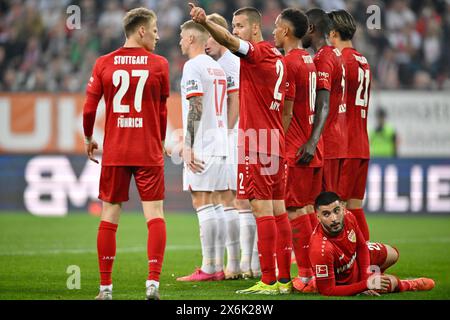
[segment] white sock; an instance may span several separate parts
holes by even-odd
[[[200,234],[200,238],[202,249],[202,257],[203,255],[201,271],[211,274],[215,272],[215,239],[217,228],[215,212],[213,204],[207,204],[197,209],[197,215],[199,222]]]
[[[100,291],[104,291],[107,290],[112,292],[113,287],[112,283],[111,285],[100,285]]]
[[[256,221],[251,210],[239,210],[240,228],[240,237],[241,257],[240,266],[241,272],[246,272],[250,270],[251,266],[251,261],[254,242],[255,233],[256,227]]]
[[[147,288],[151,285],[155,285],[156,288],[159,288],[159,282],[154,280],[146,280],[146,288]]]
[[[255,228],[254,242],[251,260],[251,269],[253,273],[253,274],[258,273],[260,273],[260,264],[258,248],[257,244],[258,242],[258,236],[257,231]]]
[[[214,207],[216,219],[217,226],[215,246],[215,272],[219,272],[223,271],[225,248],[227,230],[226,229],[226,219],[224,209],[222,204],[219,204]]]
[[[240,271],[239,260],[240,262],[240,219],[238,211],[235,208],[229,207],[224,209],[225,213],[226,225],[226,237],[227,259],[227,271],[235,273]]]

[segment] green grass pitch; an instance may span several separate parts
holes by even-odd
[[[33,299],[48,300],[71,299],[93,299],[98,292],[98,278],[96,252],[96,235],[99,218],[84,214],[71,214],[63,218],[42,218],[23,213],[0,214],[0,299]],[[346,299],[450,299],[450,217],[398,216],[376,215],[368,218],[371,229],[371,240],[396,245],[400,252],[400,261],[388,271],[403,278],[422,276],[428,276],[436,281],[436,288],[429,292],[410,292],[385,295],[381,297],[352,297]],[[219,300],[234,299],[284,299],[293,300],[316,299],[337,299],[322,297],[318,295],[293,294],[286,296],[259,296],[235,295],[236,290],[246,288],[253,284],[254,280],[240,280],[216,282],[190,283],[177,283],[176,277],[192,272],[201,262],[201,251],[199,241],[197,220],[194,214],[166,214],[168,233],[167,248],[161,281],[161,299],[196,300],[215,299]],[[138,214],[123,213],[118,230],[117,253],[113,274],[114,286],[114,299],[135,299],[140,300],[144,298],[144,285],[147,273],[146,244],[147,231],[143,216]],[[66,272],[69,265],[78,265],[81,271],[81,289],[68,290],[66,283],[69,276]],[[292,270],[292,276],[296,275],[296,265]]]

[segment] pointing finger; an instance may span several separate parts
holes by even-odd
[[[195,9],[196,5],[194,3],[190,2],[188,4],[192,10],[194,7]]]

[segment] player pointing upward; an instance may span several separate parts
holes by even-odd
[[[240,78],[240,114],[239,129],[238,199],[249,199],[256,218],[258,237],[258,245],[262,275],[261,281],[247,290],[237,291],[242,293],[278,294],[280,292],[287,293],[291,291],[292,285],[290,278],[290,259],[292,248],[291,231],[284,203],[284,135],[281,116],[283,108],[286,80],[286,71],[283,58],[279,51],[267,42],[263,41],[261,30],[261,15],[255,8],[242,8],[233,13],[233,35],[226,29],[214,23],[207,18],[204,9],[196,7],[190,2],[192,19],[205,27],[216,41],[241,57]],[[278,282],[275,270],[275,253],[276,253],[279,271]]]
[[[166,230],[163,212],[164,184],[164,166],[163,149],[166,127],[166,100],[169,95],[169,71],[167,59],[152,53],[158,38],[155,12],[144,8],[137,8],[128,12],[123,20],[125,32],[127,39],[123,47],[97,59],[87,89],[87,95],[83,113],[83,123],[88,157],[94,161],[93,152],[98,146],[92,136],[98,102],[103,95],[106,103],[106,115],[104,145],[100,183],[100,198],[103,202],[103,207],[97,240],[97,245],[100,275],[100,292],[96,299],[103,300],[112,300],[112,268],[116,253],[116,232],[123,202],[128,200],[129,183],[133,174],[142,201],[142,205],[148,228],[148,240],[147,244],[149,273],[146,288],[147,299],[159,299],[159,277],[163,261],[166,241]]]

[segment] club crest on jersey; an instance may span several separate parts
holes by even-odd
[[[353,242],[351,243],[356,243],[356,234],[354,230],[353,229],[349,232],[348,237],[349,241]]]
[[[328,266],[326,265],[316,265],[316,277],[319,278],[323,278],[328,277]]]

